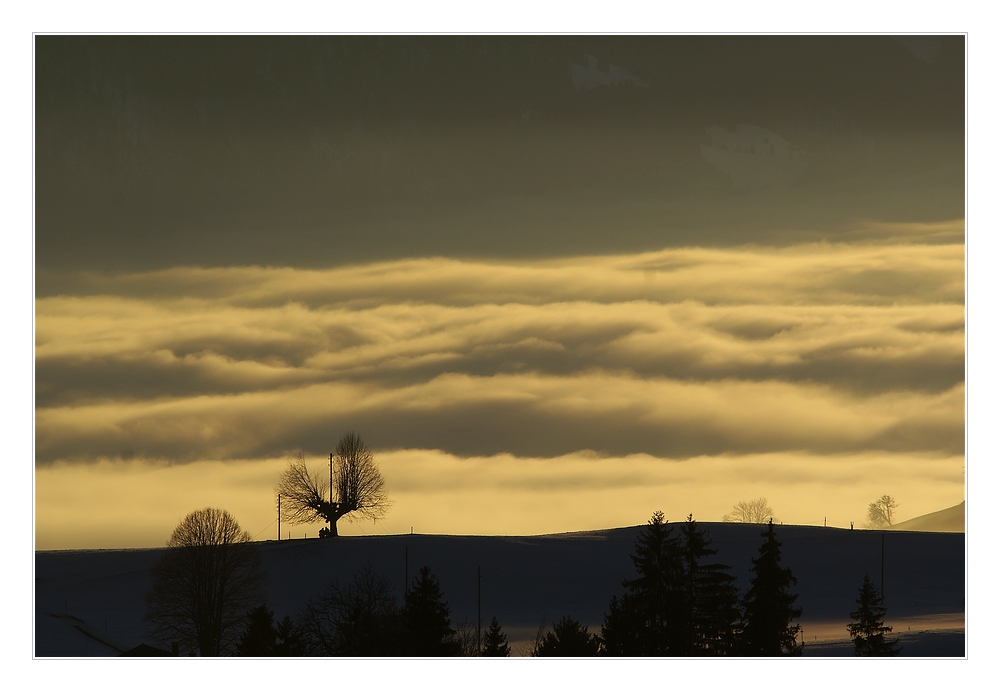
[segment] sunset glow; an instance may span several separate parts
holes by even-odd
[[[380,523],[344,523],[342,533],[538,534],[641,524],[659,509],[671,520],[719,521],[738,501],[766,496],[781,523],[861,525],[869,501],[890,492],[903,520],[956,505],[966,499],[964,37],[813,36],[455,37],[39,37],[37,41],[37,244],[35,310],[35,540],[37,549],[162,546],[181,516],[205,506],[226,508],[259,539],[276,537],[274,488],[284,466],[300,452],[319,471],[342,435],[354,430],[371,446],[394,506]],[[283,527],[285,537],[315,536],[319,525]]]

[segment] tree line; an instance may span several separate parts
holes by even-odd
[[[146,618],[156,640],[205,656],[509,656],[512,652],[500,624],[494,616],[481,641],[466,623],[453,626],[449,606],[430,567],[425,565],[410,583],[400,604],[389,581],[369,566],[360,570],[349,583],[333,582],[293,619],[287,616],[277,623],[262,596],[263,571],[252,539],[226,511],[206,509],[189,514],[172,533],[166,553],[153,569]],[[622,581],[623,592],[611,597],[599,634],[567,615],[536,636],[531,656],[674,656],[794,656],[802,654],[794,575],[783,564],[773,521],[767,524],[757,556],[752,561],[750,587],[741,595],[730,567],[716,562],[710,540],[690,515],[677,533],[657,511],[637,537],[631,557],[636,574]],[[857,655],[878,656],[898,654],[898,642],[887,638],[892,628],[884,625],[885,608],[880,594],[866,574],[848,628]]]
[[[682,657],[705,656],[773,656],[801,654],[802,646],[797,640],[801,628],[793,621],[801,615],[801,609],[793,606],[797,596],[789,591],[796,581],[790,570],[780,565],[780,547],[772,521],[762,535],[764,540],[751,569],[752,577],[749,590],[741,596],[729,567],[713,560],[716,551],[690,514],[677,536],[660,511],[655,513],[638,537],[631,558],[637,575],[622,581],[624,592],[611,598],[600,634],[592,634],[570,618],[564,618],[536,647],[538,655],[559,651],[556,655],[661,656]],[[569,642],[579,644],[568,653]]]
[[[261,595],[263,573],[250,536],[227,511],[207,509],[189,514],[173,532],[162,560],[153,569],[146,618],[156,639],[208,656],[231,654],[254,656],[508,656],[511,650],[495,616],[483,640],[465,622],[453,628],[447,603],[429,566],[422,568],[399,604],[388,581],[367,566],[348,585],[335,582],[305,607],[294,622],[288,615],[277,623]],[[790,589],[797,583],[790,569],[781,566],[780,542],[776,538],[772,510],[765,498],[738,503],[723,521],[767,524],[747,592],[740,595],[729,566],[714,561],[710,540],[689,514],[676,536],[661,512],[655,512],[638,537],[631,557],[636,575],[622,581],[624,592],[611,598],[600,633],[592,633],[571,616],[564,616],[547,631],[540,627],[530,654],[536,656],[793,656],[802,654],[797,597]],[[279,516],[291,523],[328,522],[319,535],[336,537],[339,518],[381,518],[390,505],[372,453],[360,436],[352,432],[342,437],[330,458],[327,474],[309,471],[301,454],[282,474],[275,489],[279,502]],[[866,574],[849,629],[858,655],[895,655],[899,647],[888,639],[881,596]],[[869,506],[870,526],[891,525],[896,502],[887,494]]]

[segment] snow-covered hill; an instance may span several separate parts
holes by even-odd
[[[640,526],[591,532],[526,537],[413,535],[259,542],[262,561],[268,573],[267,598],[277,617],[292,615],[334,579],[349,580],[357,569],[369,562],[395,584],[402,595],[407,570],[411,581],[424,564],[438,576],[455,624],[476,620],[476,568],[482,569],[482,614],[485,622],[496,615],[517,652],[525,649],[539,627],[568,614],[599,631],[611,595],[622,593],[621,580],[634,575],[630,555]],[[112,656],[148,640],[142,621],[151,565],[160,557],[161,549],[44,551],[35,553],[35,652],[37,656]],[[783,544],[783,560],[796,577],[806,643],[846,637],[845,627],[865,571],[879,583],[883,533],[820,527],[779,526],[776,533]],[[965,595],[965,534],[889,532],[885,533],[885,587],[888,621],[899,632],[944,628],[964,629]],[[743,589],[748,585],[751,562],[761,542],[759,525],[704,523],[721,562],[731,565]],[[964,638],[954,634],[940,655],[964,655]]]
[[[942,510],[913,518],[892,526],[892,530],[937,532],[965,532],[965,501],[958,505]]]

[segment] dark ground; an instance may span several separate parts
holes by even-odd
[[[484,622],[496,615],[512,643],[532,640],[538,628],[569,614],[598,631],[611,596],[622,593],[621,580],[634,575],[630,557],[639,526],[601,531],[530,537],[407,535],[261,542],[258,546],[269,577],[266,596],[277,617],[292,616],[334,580],[349,581],[357,569],[369,562],[396,586],[398,598],[402,594],[407,568],[411,582],[423,564],[432,567],[451,609],[453,624],[476,624],[476,567],[482,570],[482,614]],[[160,555],[161,549],[132,550],[50,551],[36,552],[36,656],[113,655],[146,640],[142,620],[149,583],[148,570]],[[803,608],[802,623],[808,633],[840,630],[836,623],[847,623],[865,571],[879,583],[882,533],[817,527],[779,526],[776,533],[782,543],[783,561],[797,578],[798,605]],[[885,534],[885,591],[889,625],[896,619],[965,613],[965,534],[893,532]],[[741,588],[748,587],[751,562],[761,541],[759,525],[705,523],[720,561],[731,566]],[[964,632],[904,633],[905,654],[924,656],[964,656]],[[853,652],[823,641],[807,644],[807,655],[849,655]],[[111,645],[103,648],[92,637],[80,638],[82,629]],[[80,626],[67,637],[65,624]]]

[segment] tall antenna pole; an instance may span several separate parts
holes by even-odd
[[[480,634],[481,630],[481,566],[477,566],[477,622],[476,645],[477,656],[481,654],[481,638]]]
[[[330,496],[331,513],[331,517],[329,521],[330,525],[330,533],[333,533],[334,526],[333,513],[333,472],[332,468],[333,462],[333,454],[331,451],[329,458]]]
[[[881,579],[880,594],[883,600],[883,606],[884,604],[884,531],[881,536]]]

